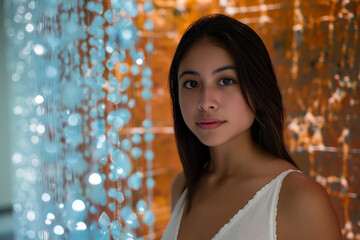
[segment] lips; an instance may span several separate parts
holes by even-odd
[[[217,128],[221,126],[225,121],[223,121],[218,119],[212,118],[203,118],[196,122],[196,123],[201,129],[206,130],[212,130]]]

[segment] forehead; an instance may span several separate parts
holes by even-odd
[[[178,73],[179,75],[183,71],[187,70],[200,71],[212,71],[221,67],[231,65],[235,65],[234,61],[231,55],[223,48],[208,39],[202,39],[191,46],[185,55],[180,63]]]

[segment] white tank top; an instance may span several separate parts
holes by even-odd
[[[302,171],[289,169],[280,174],[259,190],[252,199],[229,220],[211,240],[233,240],[237,239],[246,240],[250,239],[259,240],[276,240],[276,220],[277,206],[279,195],[283,180],[287,174],[294,171],[300,172]],[[186,188],[178,200],[175,206],[169,222],[163,235],[161,240],[177,240],[180,223],[184,209],[187,190]]]

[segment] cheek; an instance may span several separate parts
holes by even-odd
[[[238,118],[252,122],[254,119],[254,115],[250,108],[247,104],[245,100],[242,96],[238,96],[228,101],[234,103],[233,105],[231,104],[227,105],[231,108],[229,111],[233,111],[234,113]]]
[[[191,106],[194,105],[190,103],[192,102],[187,98],[181,97],[180,95],[179,99],[179,103],[182,115],[183,115],[184,119],[186,119],[188,115],[191,111]]]
[[[179,102],[181,113],[185,123],[190,130],[192,126],[193,125],[194,115],[196,111],[196,105],[194,100],[189,96],[179,96]]]

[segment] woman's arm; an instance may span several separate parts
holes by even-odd
[[[280,240],[341,240],[341,228],[328,194],[322,186],[315,181],[301,173],[290,173],[284,180],[282,188],[279,197],[277,216],[277,239]]]
[[[184,189],[185,185],[185,177],[183,172],[180,172],[173,180],[171,190],[171,212],[172,212],[176,204]]]

